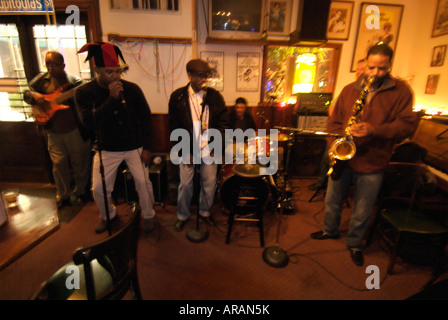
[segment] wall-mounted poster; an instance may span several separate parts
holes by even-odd
[[[260,53],[237,53],[237,91],[258,91],[259,86],[260,64]]]
[[[327,26],[327,39],[347,40],[349,35],[352,17],[354,2],[348,1],[332,1],[330,5],[330,9]]]
[[[440,45],[442,46],[438,46],[434,47],[433,52],[431,63],[431,66],[442,66],[444,62],[447,45]]]
[[[436,15],[434,21],[432,35],[432,37],[435,37],[443,35],[448,34],[448,0],[438,0],[437,3]]]
[[[360,13],[359,23],[355,49],[351,67],[351,71],[355,73],[358,62],[359,61],[366,58],[367,53],[370,48],[376,44],[383,43],[389,45],[395,52],[402,17],[403,5],[395,5],[372,3],[362,3]]]
[[[268,34],[271,35],[289,35],[292,9],[292,0],[268,0],[268,15],[269,13]]]
[[[224,68],[223,66],[224,62],[224,52],[200,52],[200,58],[206,61],[212,69],[211,76],[208,80],[208,86],[212,87],[219,91],[224,91],[224,84],[223,80]]]
[[[432,74],[428,75],[426,87],[425,92],[425,94],[435,94],[437,89],[438,81],[439,83],[440,74]]]

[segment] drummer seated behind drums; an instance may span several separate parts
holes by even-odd
[[[248,112],[247,107],[247,101],[244,97],[240,97],[236,99],[235,106],[231,109],[230,114],[230,129],[241,129],[244,131],[248,129],[252,129],[257,130],[256,125],[252,115]]]

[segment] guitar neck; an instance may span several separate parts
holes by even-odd
[[[61,104],[64,101],[72,97],[73,97],[75,88],[74,88],[70,90],[62,93],[57,96],[54,98],[54,102],[57,104]]]

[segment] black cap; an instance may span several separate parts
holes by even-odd
[[[189,61],[186,66],[187,72],[192,73],[210,73],[211,69],[207,62],[201,59],[193,59]]]

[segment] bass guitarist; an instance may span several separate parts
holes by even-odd
[[[58,209],[75,204],[82,205],[90,199],[88,188],[91,158],[90,151],[90,141],[88,132],[81,124],[77,115],[72,98],[56,103],[57,97],[61,95],[73,96],[74,88],[83,83],[83,79],[65,72],[65,65],[63,56],[58,52],[51,51],[46,54],[45,61],[47,72],[37,75],[29,84],[29,90],[24,91],[24,101],[32,105],[36,121],[43,125],[47,140],[47,145],[53,168],[53,175],[56,187],[56,198]],[[73,176],[73,184],[70,176]]]

